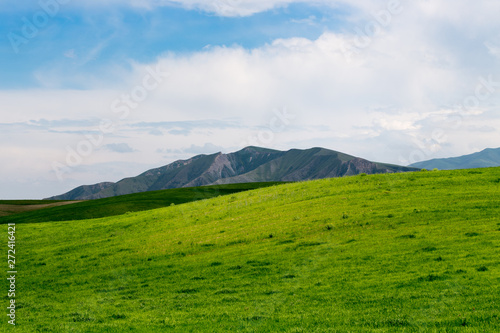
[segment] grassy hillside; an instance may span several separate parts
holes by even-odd
[[[17,225],[18,259],[17,331],[94,332],[495,332],[500,326],[499,312],[500,300],[500,168],[475,170],[424,172],[351,177],[290,184],[251,191],[150,211],[78,222],[54,222]],[[6,236],[8,226],[2,226]]]
[[[270,183],[251,183],[200,187],[196,188],[185,188],[146,192],[102,199],[75,203],[69,202],[47,201],[4,201],[4,206],[0,200],[0,224],[11,223],[33,223],[53,221],[58,221],[79,220],[97,218],[120,215],[130,212],[144,211],[199,200],[265,187],[272,186],[280,183],[272,182]],[[5,207],[5,212],[9,206],[13,211],[9,214],[3,214],[8,216],[2,216],[2,207]],[[38,203],[45,203],[45,205],[35,205]],[[22,214],[11,215],[13,212]],[[71,204],[70,206],[63,206],[63,205]]]
[[[66,205],[75,203],[76,202],[60,201],[56,201],[34,200],[0,200],[0,221],[1,217],[26,212]]]

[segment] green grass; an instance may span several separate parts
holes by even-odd
[[[0,224],[13,223],[32,223],[54,221],[80,220],[98,218],[120,215],[130,212],[144,211],[193,201],[206,199],[229,194],[281,184],[276,182],[268,183],[252,183],[221,185],[192,188],[184,188],[138,193],[96,200],[85,201],[72,204],[68,206],[62,206],[39,209],[34,211],[22,212],[23,209],[29,208],[30,205],[57,203],[61,201],[4,201],[4,203],[13,207],[20,207],[13,213],[21,212],[12,216],[12,212],[7,216],[0,216]],[[2,206],[0,201],[0,214]]]
[[[25,223],[17,225],[18,257],[17,331],[24,332],[379,332],[496,332],[500,326],[500,199],[500,168],[489,169],[360,176],[282,185],[149,211],[78,222]]]

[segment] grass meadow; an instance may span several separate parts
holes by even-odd
[[[27,332],[497,332],[500,324],[500,168],[451,171],[435,171],[349,177],[279,185],[151,210],[89,220],[36,223],[32,221],[16,224],[18,277],[16,299],[17,308],[16,331]],[[9,328],[5,317],[0,326],[5,332]],[[1,228],[7,236],[7,225]],[[9,289],[4,279],[4,291]],[[4,296],[5,308],[9,299]]]

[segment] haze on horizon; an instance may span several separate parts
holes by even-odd
[[[463,155],[499,146],[500,48],[500,2],[489,1],[327,0],[298,1],[290,0],[167,0],[87,1],[47,0],[24,2],[6,0],[0,9],[0,199],[35,199],[63,193],[79,185],[118,180],[201,153],[232,152],[251,145],[277,149],[323,147],[375,161],[405,165],[422,160]]]

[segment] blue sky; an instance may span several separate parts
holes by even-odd
[[[232,152],[251,144],[279,149],[323,147],[377,161],[406,165],[420,160],[461,155],[499,146],[500,48],[500,3],[491,1],[441,0],[426,1],[392,0],[212,0],[67,0],[17,1],[7,0],[0,9],[0,199],[41,198],[63,193],[79,185],[113,181],[201,153]],[[29,29],[32,24],[38,25],[36,32]]]
[[[27,6],[16,11],[12,9],[0,14],[0,29],[2,40],[2,49],[0,61],[0,71],[3,75],[0,84],[0,88],[11,89],[16,88],[39,87],[40,83],[33,76],[33,72],[40,68],[56,66],[73,73],[81,71],[100,73],[108,68],[117,66],[128,69],[130,61],[143,62],[152,62],[166,52],[185,53],[199,51],[208,46],[237,45],[250,49],[264,45],[280,38],[300,37],[316,39],[325,31],[339,29],[348,9],[334,8],[322,5],[309,6],[303,3],[292,4],[284,8],[278,8],[244,17],[224,17],[198,10],[190,10],[177,6],[158,7],[153,10],[132,8],[124,5],[85,8],[61,6],[57,14],[26,44],[14,43],[17,53],[12,47],[11,39],[15,38],[10,33],[23,37],[24,17],[33,24],[33,16],[43,9],[39,6]],[[85,83],[73,83],[69,80],[59,88],[85,89]]]

